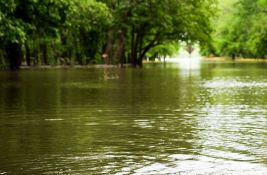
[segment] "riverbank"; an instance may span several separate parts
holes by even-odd
[[[123,64],[123,66],[119,65],[120,64],[115,65],[109,64],[98,64],[80,65],[40,65],[26,66],[25,64],[21,66],[20,67],[21,70],[38,69],[81,69],[100,68],[104,69],[107,68],[125,68],[134,67],[130,64]],[[237,58],[234,60],[233,60],[229,57],[203,57],[202,56],[201,61],[206,62],[243,62],[247,63],[252,62],[250,63],[261,62],[267,62],[267,59],[257,58]],[[145,60],[144,59],[143,64],[160,63],[165,63],[162,61],[149,61]],[[0,69],[1,70],[7,70],[9,69],[1,68]],[[165,61],[168,62],[170,61]]]
[[[234,62],[232,61],[237,62],[267,62],[267,59],[261,58],[246,58],[238,57],[234,60],[231,59],[233,58],[227,57],[204,57],[200,60],[210,62],[230,62],[228,61]]]
[[[20,69],[67,69],[72,68],[79,69],[96,68],[115,68],[119,67],[119,65],[115,65],[99,64],[94,64],[90,65],[44,65],[28,66],[21,66]]]

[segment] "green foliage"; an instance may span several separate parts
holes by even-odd
[[[267,11],[266,13],[267,5],[267,0],[239,0],[233,1],[225,0],[220,2],[220,7],[221,11],[219,15],[219,20],[215,21],[216,31],[213,35],[214,40],[213,45],[209,46],[206,53],[209,54],[214,54],[220,56],[228,56],[235,55],[243,57],[259,57],[264,58],[267,54],[266,46],[267,46],[266,38],[267,34]]]
[[[129,58],[133,64],[141,64],[142,60],[148,52],[151,49],[169,41],[175,41],[180,40],[185,41],[198,42],[202,44],[210,42],[210,34],[212,30],[210,20],[213,13],[213,6],[214,2],[211,0],[200,0],[196,1],[192,0],[148,0],[140,1],[136,0],[128,1],[116,1],[101,0],[104,2],[112,9],[114,20],[111,35],[120,38],[118,42],[115,38],[110,38],[110,40],[116,47],[108,48],[108,55],[116,59],[116,55],[130,55]],[[122,52],[119,54],[116,52]]]
[[[167,42],[157,46],[153,48],[148,52],[146,56],[150,58],[154,58],[157,57],[162,58],[166,58],[168,56],[173,56],[178,53],[179,49],[179,43],[174,41],[170,41],[172,42]]]
[[[13,14],[16,8],[16,5],[14,0],[9,0],[5,1],[0,1],[0,40],[4,41],[3,42],[7,40],[14,42],[19,42],[25,40],[24,24],[23,21],[16,19]]]
[[[9,65],[16,63],[15,67],[18,68],[21,63],[29,65],[34,64],[80,64],[99,63],[103,62],[108,63],[121,63],[130,62],[135,65],[142,65],[142,59],[149,53],[156,52],[162,55],[171,55],[174,50],[178,47],[177,41],[187,41],[204,45],[209,43],[212,29],[210,20],[213,14],[214,4],[214,0],[124,0],[126,1],[117,0],[14,0],[0,1],[0,40],[3,44],[0,48],[1,55],[7,58]],[[17,54],[12,54],[12,49],[16,50]],[[102,54],[107,56],[104,59],[102,59]],[[173,43],[177,44],[175,47]]]
[[[79,57],[77,61],[80,64],[85,64],[93,61],[97,56],[99,60],[99,55],[102,51],[102,47],[103,47],[106,36],[105,32],[112,22],[112,17],[110,11],[105,4],[99,2],[93,1],[89,1],[83,0],[85,1],[77,1],[75,5],[75,9],[73,14],[69,16],[70,23],[71,25],[69,34],[71,35],[69,49],[73,48],[77,54],[74,54]],[[77,47],[73,46],[75,42]]]

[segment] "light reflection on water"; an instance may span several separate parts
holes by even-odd
[[[255,87],[262,88],[266,88],[267,86],[267,82],[258,82],[256,81],[242,80],[246,82],[244,82],[236,80],[213,80],[205,82],[204,86],[207,88],[225,89],[226,88],[257,88]]]
[[[203,63],[198,70],[185,70],[181,70],[176,64],[156,65],[145,65],[144,69],[138,70],[130,69],[110,70],[116,79],[107,79],[103,78],[107,71],[100,69],[56,71],[51,70],[19,72],[20,74],[0,72],[0,80],[4,83],[0,85],[0,174],[137,174],[243,174],[267,174],[267,108],[266,69],[261,64],[243,65],[216,64],[212,65]]]

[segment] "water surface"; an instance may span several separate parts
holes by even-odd
[[[176,62],[171,64],[146,64],[143,69],[92,68],[88,69],[41,70],[25,70],[18,72],[0,72],[0,174],[118,174],[211,174],[267,174],[267,65],[263,63],[202,63],[199,68],[193,70],[180,68]]]

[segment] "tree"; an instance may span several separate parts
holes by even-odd
[[[92,62],[96,59],[101,63],[101,53],[103,49],[107,35],[106,35],[108,28],[111,24],[113,19],[110,10],[106,5],[100,2],[89,0],[85,0],[81,1],[77,1],[75,4],[75,9],[73,14],[68,15],[69,19],[71,25],[67,32],[65,29],[65,35],[66,39],[68,36],[68,41],[67,45],[66,50],[74,50],[76,59],[78,64],[84,64]]]
[[[6,50],[6,57],[7,55],[9,61],[10,69],[15,69],[19,68],[21,61],[21,52],[20,43],[26,40],[26,34],[24,30],[26,24],[22,21],[18,19],[14,16],[14,14],[16,10],[16,4],[14,0],[8,0],[6,1],[0,1],[0,40],[3,44],[2,49]]]
[[[150,50],[147,54],[146,56],[153,59],[158,57],[159,59],[163,58],[164,62],[166,58],[168,56],[173,56],[177,54],[179,50],[179,45],[178,41],[174,42],[176,41],[172,41],[170,42],[166,42],[151,49]]]
[[[22,63],[26,61],[27,65],[38,64],[48,65],[62,63],[75,64],[102,63],[101,54],[105,57],[104,62],[109,63],[131,63],[135,66],[142,66],[142,60],[152,48],[163,46],[174,41],[190,41],[199,43],[202,45],[209,42],[211,29],[210,20],[213,13],[213,0],[127,0],[123,1],[117,0],[23,0],[8,0],[0,2],[0,40],[4,43],[1,49],[1,55],[6,55],[11,69],[18,69]]]
[[[142,66],[142,60],[148,52],[151,49],[167,41],[184,40],[190,40],[194,42],[199,42],[202,44],[209,41],[211,29],[210,21],[212,13],[213,1],[205,0],[194,1],[192,0],[145,0],[141,1],[137,0],[119,1],[108,1],[102,0],[112,9],[115,21],[109,32],[111,33],[108,42],[106,51],[109,56],[114,59],[118,59],[118,56],[128,55],[128,58],[135,67],[137,65]],[[116,46],[115,48],[110,47],[110,45]]]
[[[22,45],[27,44],[27,41],[34,37],[39,37],[43,39],[47,36],[52,37],[56,37],[56,31],[60,24],[64,23],[66,14],[65,10],[68,10],[68,6],[70,1],[66,0],[53,1],[47,0],[10,0],[3,2],[2,0],[0,3],[1,13],[1,21],[0,36],[5,46],[5,50],[9,63],[10,69],[19,69],[22,59]],[[42,47],[43,63],[48,65],[47,59],[46,44],[43,40],[41,44]],[[30,48],[26,47],[26,51],[28,52]]]
[[[231,1],[225,0],[221,2],[221,13],[219,16],[219,20],[215,23],[216,31],[213,35],[214,40],[213,44],[207,50],[207,54],[211,53],[220,56],[231,56],[234,60],[235,56],[250,57],[259,57],[263,58],[267,56],[266,45],[267,21],[266,12],[267,6],[266,0],[239,0]]]

